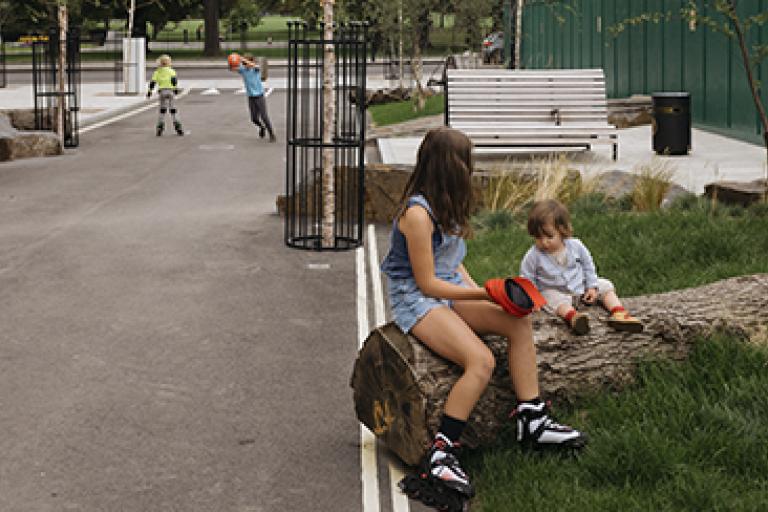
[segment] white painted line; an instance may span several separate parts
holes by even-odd
[[[204,96],[215,95],[219,95],[221,94],[219,90],[217,88],[213,87],[200,92],[202,93],[199,94]]]
[[[367,243],[369,250],[369,261],[371,276],[374,304],[374,319],[376,327],[384,324],[386,320],[385,310],[383,296],[383,291],[380,271],[379,270],[378,253],[375,229],[374,224],[368,224],[368,232]]]
[[[360,427],[361,467],[362,497],[363,512],[379,512],[380,505],[376,455],[376,437],[361,422]],[[358,341],[358,347],[362,348],[364,342],[369,333],[369,324],[367,308],[367,285],[364,249],[361,247],[356,250],[357,295]]]
[[[127,118],[139,113],[143,112],[152,108],[156,108],[157,104],[154,102],[143,105],[138,108],[119,115],[80,129],[80,133],[84,133],[113,123]],[[188,95],[189,89],[185,89],[176,98],[180,98]]]
[[[367,243],[369,250],[369,268],[370,266],[374,304],[374,319],[377,326],[383,325],[386,321],[386,315],[382,283],[380,270],[375,228],[374,224],[368,224],[368,230]],[[391,497],[393,512],[409,512],[409,504],[407,496],[400,490],[397,484],[405,477],[405,474],[399,466],[394,464],[390,459],[388,466],[389,466],[389,473]]]

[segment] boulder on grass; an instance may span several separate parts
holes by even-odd
[[[768,180],[762,179],[750,182],[720,181],[709,184],[705,186],[705,195],[720,202],[728,204],[736,204],[746,207],[751,204],[768,200]]]

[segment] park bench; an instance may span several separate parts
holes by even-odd
[[[591,150],[593,145],[603,144],[612,145],[614,161],[618,156],[618,130],[607,122],[607,105],[604,72],[600,69],[512,70],[499,69],[447,69],[443,82],[445,90],[445,124],[466,133],[473,142],[477,154],[503,154]]]

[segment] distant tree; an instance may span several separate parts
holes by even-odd
[[[204,13],[203,11],[205,29],[204,34],[204,55],[209,56],[217,56],[220,52],[219,25],[219,0],[204,0]]]
[[[264,14],[264,7],[257,2],[250,0],[237,0],[229,10],[225,23],[229,31],[235,32],[252,27],[258,26]]]
[[[456,3],[454,30],[457,30],[464,34],[466,46],[472,50],[476,51],[489,27],[485,26],[485,20],[492,16],[492,0],[474,0],[470,2],[466,1]]]

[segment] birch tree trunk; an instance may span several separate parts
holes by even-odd
[[[577,396],[582,392],[620,387],[632,381],[638,359],[651,355],[683,360],[698,337],[711,335],[714,331],[726,331],[751,342],[768,343],[768,273],[734,278],[695,288],[625,299],[626,307],[645,323],[645,331],[639,334],[615,332],[606,325],[607,313],[600,307],[586,308],[592,328],[587,336],[574,336],[559,319],[539,312],[533,316],[541,392],[543,396]],[[411,336],[405,335],[392,323],[373,330],[356,359],[351,381],[357,417],[408,465],[417,464],[437,429],[448,393],[462,373],[459,367],[435,354]],[[490,383],[473,410],[462,440],[469,447],[492,444],[501,429],[509,422],[508,415],[515,403],[509,373],[505,337],[487,336],[484,340],[496,357],[496,366]]]
[[[414,111],[419,111],[423,110],[426,102],[426,95],[422,86],[422,77],[423,67],[421,51],[420,35],[416,24],[413,33],[413,53],[411,65],[411,68],[415,82],[414,96],[415,102],[414,107]]]
[[[521,63],[521,54],[522,32],[522,27],[523,7],[524,0],[517,0],[516,3],[515,30],[515,48],[514,65],[515,69],[521,69],[520,65]]]
[[[334,0],[322,0],[324,31],[323,29],[324,49],[323,80],[323,123],[322,180],[323,211],[322,230],[322,247],[327,248],[333,248],[335,244],[334,230],[335,218],[334,159],[334,149],[329,145],[332,143],[335,130],[336,107],[333,87],[334,83],[335,59],[333,40],[333,12]]]
[[[128,32],[127,37],[132,39],[133,35],[134,20],[135,12],[135,0],[131,0],[130,2],[128,14]]]
[[[400,90],[404,90],[404,72],[403,63],[404,65],[403,56],[403,0],[399,0],[398,15],[399,37],[398,50],[399,70],[398,74],[399,78],[399,86]]]
[[[58,9],[59,35],[58,62],[57,78],[58,84],[58,97],[56,115],[56,132],[62,147],[64,147],[65,133],[66,90],[66,79],[67,45],[68,17],[66,4],[59,4]]]

